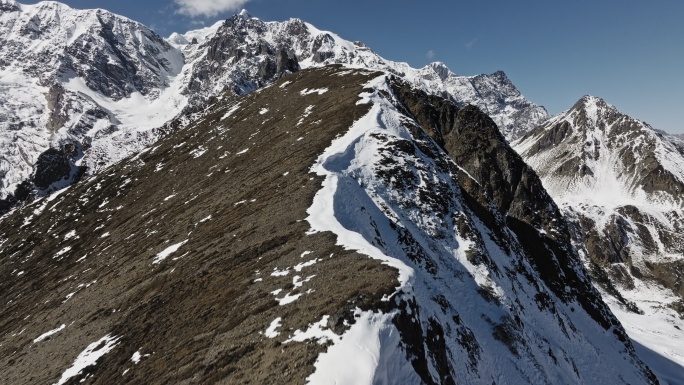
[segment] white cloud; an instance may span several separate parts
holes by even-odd
[[[434,59],[436,55],[436,53],[432,49],[427,52],[426,57],[430,60]]]
[[[186,15],[193,17],[198,17],[202,16],[207,17],[212,17],[224,12],[234,11],[239,9],[250,0],[174,0],[174,1],[178,7],[177,12]]]

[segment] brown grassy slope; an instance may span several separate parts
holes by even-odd
[[[312,371],[316,357],[325,347],[314,342],[281,344],[294,331],[331,314],[331,324],[341,324],[355,307],[370,308],[397,286],[396,271],[368,258],[335,246],[335,238],[331,233],[308,234],[307,210],[322,181],[308,170],[334,137],[344,133],[369,107],[355,105],[365,83],[376,75],[364,71],[339,77],[340,68],[329,67],[295,74],[268,88],[240,99],[241,106],[231,117],[221,120],[230,106],[223,106],[197,124],[171,134],[155,149],[121,163],[60,195],[26,225],[25,218],[43,202],[22,209],[0,222],[0,291],[4,300],[0,308],[0,384],[55,383],[86,346],[108,334],[121,338],[115,348],[73,382],[86,378],[85,384],[127,383],[132,384],[248,383],[301,384]],[[283,317],[280,336],[270,340],[262,334],[276,317]],[[186,239],[187,243],[159,264],[152,263],[159,252]],[[278,296],[303,294],[297,301],[280,307],[271,291],[284,289]],[[43,342],[31,343],[36,337],[65,323],[66,328]],[[316,258],[321,261],[296,273],[291,267]],[[300,90],[327,87],[328,93],[302,96]],[[293,288],[293,276],[313,277],[300,288]],[[297,125],[306,107],[314,104],[313,113]],[[271,276],[274,269],[290,269],[288,276]],[[130,359],[137,350],[144,356],[137,365]]]

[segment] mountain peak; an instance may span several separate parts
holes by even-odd
[[[442,80],[446,79],[450,75],[454,73],[448,68],[446,64],[440,61],[436,61],[429,64],[428,64],[427,68],[428,68],[435,72],[439,77]]]
[[[599,97],[590,95],[585,95],[580,98],[576,104],[577,106],[578,104],[585,105],[610,106],[605,100]]]
[[[239,16],[246,20],[253,18],[251,14],[245,9],[243,9],[236,15]]]
[[[504,83],[512,83],[506,73],[502,70],[498,70],[490,75],[490,76],[495,78],[501,82]]]
[[[607,102],[602,98],[590,95],[585,95],[579,99],[567,113],[573,115],[579,114],[579,116],[584,116],[587,120],[580,120],[586,122],[590,128],[598,128],[610,123],[621,117],[632,118],[622,113],[615,107]]]
[[[36,9],[59,10],[70,10],[74,9],[67,4],[55,1],[43,1],[33,4],[29,4],[27,5],[18,3],[13,0],[8,0],[10,4],[11,2],[18,6],[22,6],[31,8]]]
[[[498,84],[505,87],[509,88],[512,92],[518,95],[521,95],[513,83],[507,75],[502,69],[497,71],[490,74],[481,74],[474,77],[482,80],[489,81],[493,81]]]

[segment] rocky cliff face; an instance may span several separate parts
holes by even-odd
[[[2,227],[16,229],[0,238],[0,287],[8,302],[0,311],[0,380],[7,383],[130,382],[277,383],[376,383],[475,384],[580,383],[584,382],[654,384],[657,380],[635,353],[629,338],[588,280],[567,231],[568,226],[532,171],[509,146],[492,120],[481,111],[426,94],[395,77],[360,69],[326,67],[297,73],[240,99],[220,101],[206,108],[203,119],[171,133],[154,147],[123,161],[104,173],[19,209],[0,219]]]
[[[539,173],[546,188],[572,222],[570,233],[582,252],[595,280],[612,299],[613,309],[618,312],[630,331],[639,338],[639,342],[667,356],[682,357],[681,344],[684,340],[681,328],[684,269],[684,155],[682,139],[655,130],[646,124],[622,113],[601,99],[587,96],[578,101],[570,110],[553,118],[521,138],[514,146],[531,166]],[[676,359],[681,365],[684,360]]]

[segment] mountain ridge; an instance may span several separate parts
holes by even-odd
[[[298,19],[267,23],[243,12],[213,26],[163,39],[142,25],[104,11],[77,11],[52,1],[29,6],[0,2],[0,31],[14,31],[11,44],[0,44],[0,134],[2,192],[24,204],[0,201],[1,223],[17,232],[0,234],[4,291],[12,298],[1,319],[7,381],[27,380],[27,367],[36,361],[43,381],[78,379],[107,382],[127,374],[176,382],[199,376],[206,381],[314,381],[445,383],[489,383],[504,375],[520,383],[572,383],[596,377],[627,383],[657,383],[658,379],[641,359],[645,347],[678,358],[679,322],[684,306],[680,274],[684,223],[681,194],[684,178],[684,142],[623,114],[599,98],[584,96],[570,110],[549,119],[546,110],[526,100],[502,70],[488,75],[458,76],[439,61],[418,69],[384,59],[360,42],[351,42]],[[75,357],[96,354],[95,365],[65,370]],[[184,366],[175,374],[156,370],[176,358]],[[360,340],[379,361],[348,350]],[[66,354],[54,363],[47,362],[58,342]],[[341,360],[360,370],[338,372],[333,364]],[[91,21],[87,30],[70,29],[80,18]],[[34,302],[42,319],[24,318]],[[126,43],[127,35],[147,47],[143,52]],[[55,45],[40,38],[51,27]],[[211,322],[208,334],[194,323]],[[339,282],[339,293],[324,282]]]
[[[489,117],[474,106],[460,108],[448,100],[426,94],[388,74],[336,66],[304,70],[236,100],[216,101],[201,120],[171,133],[154,147],[126,159],[109,170],[0,218],[1,224],[18,230],[2,238],[2,287],[11,302],[1,313],[2,349],[19,353],[0,355],[4,382],[23,383],[27,369],[39,381],[67,380],[106,383],[119,379],[181,382],[194,378],[204,382],[361,383],[490,384],[505,376],[507,383],[574,383],[592,380],[649,385],[658,383],[585,275],[558,212],[536,213],[528,198],[539,198],[537,204],[554,206],[531,169],[525,166]],[[505,182],[507,174],[520,175],[520,188],[491,196],[487,189]],[[97,353],[99,360],[80,371],[65,369],[83,352]],[[447,152],[430,135],[430,130],[439,130]],[[482,161],[458,165],[448,154],[462,161],[478,157]],[[45,360],[58,345],[62,353],[58,359]],[[165,370],[169,362],[177,363],[178,371]],[[440,115],[449,124],[434,125]],[[563,275],[573,284],[563,286]]]

